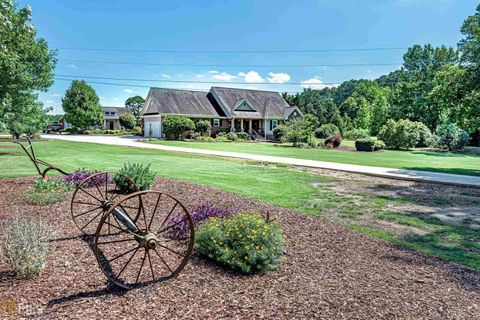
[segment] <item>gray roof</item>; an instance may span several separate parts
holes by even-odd
[[[146,104],[142,113],[142,115],[147,114],[158,114],[193,115],[197,116],[216,117],[220,116],[210,102],[207,97],[207,92],[159,88],[151,88],[148,94]]]
[[[219,87],[212,87],[211,89],[227,109],[228,114],[235,117],[258,118],[277,118],[281,119],[284,118],[285,108],[290,107],[278,92],[258,90],[248,89],[243,89]],[[252,112],[246,111],[235,111],[235,106],[238,104],[239,100],[245,100],[257,110]]]
[[[234,117],[239,118],[261,119],[265,118],[276,119],[286,119],[298,107],[290,107],[278,92],[247,89],[242,89],[219,87],[212,87],[209,92],[193,91],[187,90],[158,88],[151,88],[147,96],[146,102],[141,115],[165,114],[215,118],[225,117],[230,118]],[[255,110],[248,111],[248,106],[239,108],[243,110],[236,110],[244,101]]]
[[[116,115],[114,116],[109,115],[105,115],[105,118],[110,119],[117,119],[122,115],[126,113],[129,113],[129,110],[125,107],[120,107],[106,106],[102,106],[103,111],[106,112],[116,112]]]

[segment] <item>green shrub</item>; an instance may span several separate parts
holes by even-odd
[[[209,134],[211,130],[211,125],[209,120],[200,120],[196,122],[195,127],[196,125],[196,130],[202,135],[209,135]]]
[[[359,139],[355,141],[355,146],[357,151],[360,151],[371,152],[375,150],[375,140],[370,138],[366,139]]]
[[[124,163],[112,180],[116,185],[119,190],[124,194],[131,193],[137,191],[130,181],[133,181],[138,189],[139,190],[146,190],[150,189],[153,184],[156,174],[155,172],[150,169],[150,164],[145,165],[140,163]]]
[[[182,139],[185,132],[190,131],[194,131],[196,127],[194,122],[189,118],[181,116],[167,116],[163,122],[163,130],[167,139]]]
[[[130,130],[134,128],[137,122],[136,123],[136,119],[132,114],[126,113],[124,114],[123,114],[119,117],[119,121],[120,123],[125,129]]]
[[[438,136],[438,143],[440,147],[447,149],[451,151],[463,149],[470,139],[469,134],[465,131],[452,123],[444,123],[437,128],[436,133]]]
[[[266,222],[261,215],[244,212],[223,219],[215,218],[211,219],[201,225],[196,232],[195,241],[195,249],[196,253],[231,269],[247,273],[276,269],[281,264],[283,252],[284,242],[282,234],[278,224]]]
[[[332,124],[325,124],[316,129],[314,133],[316,137],[320,139],[324,139],[332,136],[340,134],[340,130],[339,129],[336,125]]]
[[[222,131],[218,132],[216,134],[217,139],[219,137],[226,137],[227,133]]]
[[[248,133],[244,132],[237,132],[236,134],[238,138],[239,139],[243,140],[247,140],[249,137]]]
[[[350,140],[367,139],[370,137],[369,132],[367,129],[353,129],[345,132],[343,136],[345,140]]]
[[[430,147],[434,146],[435,142],[435,138],[431,131],[430,130],[424,123],[420,122],[413,122],[414,126],[416,126],[416,128],[419,134],[419,139],[416,145],[416,147],[422,147],[422,148],[426,147]]]
[[[11,223],[6,229],[2,245],[3,249],[3,253],[15,272],[16,276],[20,278],[30,278],[36,275],[45,267],[49,249],[49,243],[48,238],[52,232],[51,228],[40,220],[36,220],[32,218],[14,217]]]
[[[376,151],[381,150],[385,148],[385,144],[384,141],[380,140],[375,140],[374,145],[374,150]]]
[[[234,132],[231,132],[227,133],[227,138],[232,141],[237,141],[238,139],[238,135]]]
[[[47,205],[52,204],[58,202],[64,201],[73,187],[72,185],[65,183],[63,179],[56,178],[44,179],[40,178],[34,182],[34,187],[26,191],[25,195],[25,200],[28,204],[35,205]]]
[[[281,141],[284,136],[285,136],[288,129],[285,125],[278,125],[280,126],[276,126],[273,130],[273,137],[275,141]]]
[[[379,133],[378,137],[386,143],[386,147],[394,149],[407,149],[415,147],[419,141],[420,137],[419,130],[417,124],[407,119],[403,119],[396,121],[389,119],[385,125],[383,125]]]
[[[133,129],[133,134],[136,136],[143,136],[143,132],[141,127],[139,126],[135,126]]]

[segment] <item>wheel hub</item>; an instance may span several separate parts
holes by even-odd
[[[147,250],[154,249],[156,248],[158,240],[157,236],[154,234],[149,232],[144,235],[139,239],[140,245],[146,248]]]

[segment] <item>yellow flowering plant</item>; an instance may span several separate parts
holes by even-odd
[[[220,219],[216,218],[210,219],[199,227],[196,232],[195,247],[196,253],[231,269],[246,273],[251,273],[274,269],[278,268],[281,263],[283,254],[284,242],[281,230],[277,223],[273,222],[267,222],[260,214],[249,212],[241,212],[232,216]]]

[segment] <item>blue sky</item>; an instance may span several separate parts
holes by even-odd
[[[337,83],[354,78],[375,78],[399,67],[404,50],[282,53],[185,53],[72,50],[67,48],[91,48],[144,50],[219,51],[342,49],[408,47],[414,44],[450,45],[455,47],[461,36],[459,30],[463,20],[474,12],[479,0],[397,0],[249,1],[155,1],[151,0],[133,1],[101,1],[85,0],[79,1],[34,0],[20,2],[21,6],[29,4],[33,11],[33,20],[39,35],[47,40],[51,48],[60,48],[56,75],[87,76],[117,78],[152,79],[156,82],[101,80],[90,81],[116,83],[120,85],[92,84],[104,105],[122,106],[127,97],[137,94],[145,97],[148,89],[133,85],[199,89],[209,89],[209,83],[167,83],[160,80],[215,81],[226,82],[218,85],[294,92],[303,89],[301,84],[290,85],[286,83],[308,82],[310,86],[321,87],[328,83]],[[39,97],[46,105],[54,107],[56,112],[61,111],[61,98],[71,82],[57,79],[50,90]],[[321,66],[307,67],[288,67],[284,65],[327,64],[373,64],[390,63],[399,65],[380,66],[330,67]],[[195,64],[226,65],[230,66],[176,66],[142,65],[143,64]],[[137,65],[121,64],[88,63],[77,60],[141,63]]]

